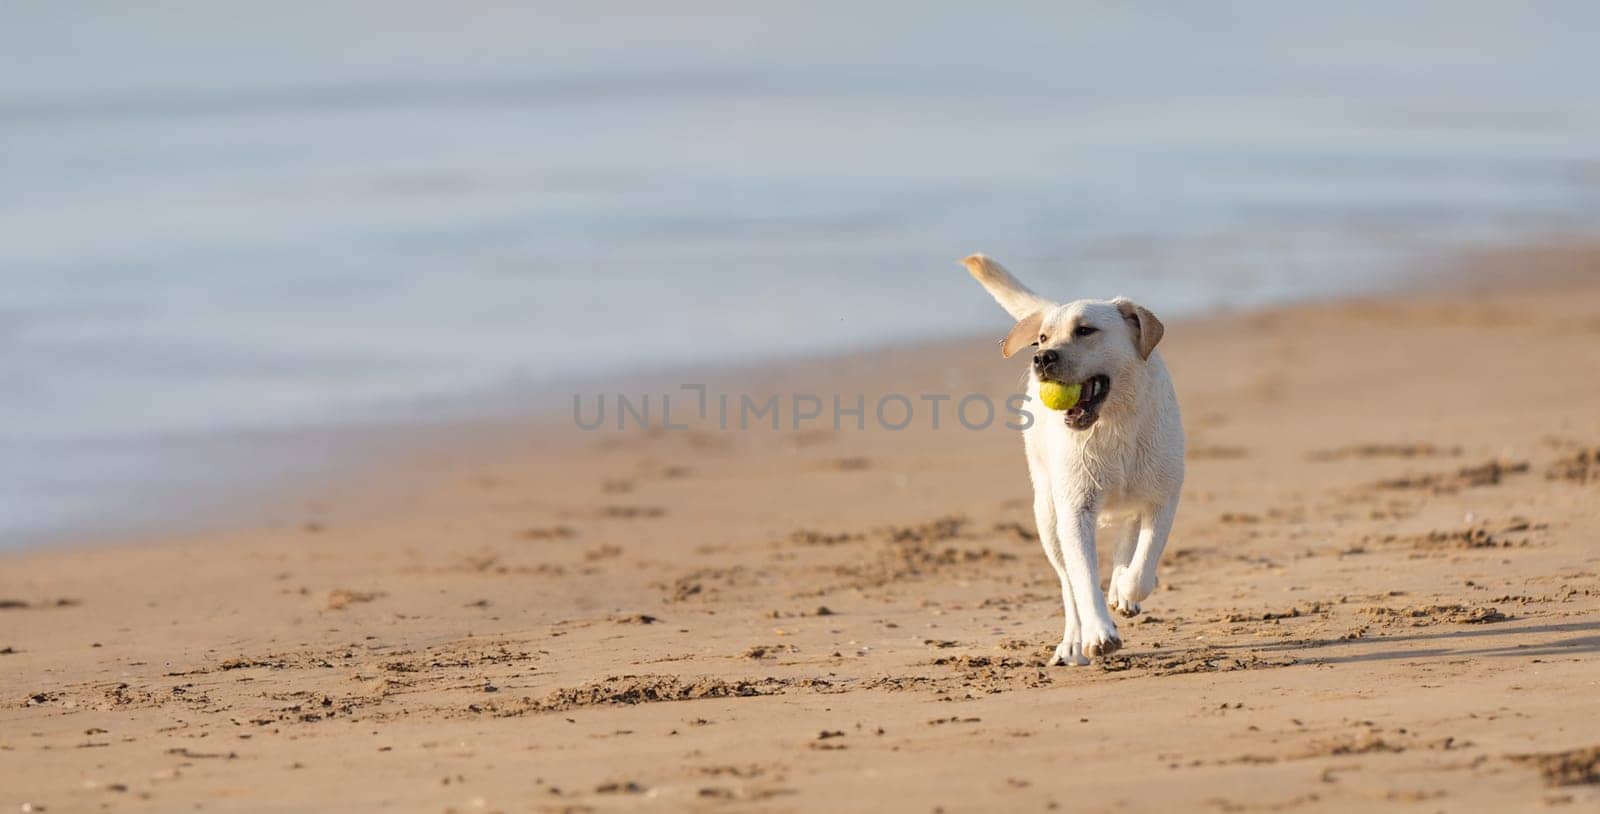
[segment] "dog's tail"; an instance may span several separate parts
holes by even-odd
[[[971,274],[1012,317],[1019,320],[1055,304],[1038,296],[1019,281],[999,263],[982,254],[974,254],[961,261]]]

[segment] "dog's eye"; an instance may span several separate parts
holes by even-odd
[[[1085,337],[1093,334],[1097,332],[1099,328],[1087,325],[1079,325],[1074,331],[1074,335],[1080,337]]]
[[[1048,341],[1048,337],[1042,333],[1039,337],[1037,344],[1041,345]]]

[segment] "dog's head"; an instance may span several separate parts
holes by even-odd
[[[1144,368],[1164,332],[1163,324],[1147,309],[1123,297],[1112,300],[1080,300],[1059,305],[1037,297],[999,265],[979,254],[964,261],[973,274],[1018,321],[1001,343],[1002,354],[1009,358],[1026,348],[1034,348],[1030,375],[1036,382],[1049,381],[1083,386],[1077,403],[1064,413],[1068,427],[1084,431],[1095,424],[1104,409],[1116,409],[1111,405],[1136,403],[1145,380]]]
[[[1078,403],[1066,411],[1065,420],[1071,428],[1084,431],[1095,423],[1115,388],[1133,388],[1143,383],[1142,369],[1163,334],[1163,325],[1149,310],[1121,297],[1112,301],[1082,300],[1039,310],[1021,318],[1002,342],[1002,354],[1009,358],[1024,348],[1033,347],[1031,373],[1035,380],[1082,385]]]

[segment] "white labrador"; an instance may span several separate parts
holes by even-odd
[[[999,264],[980,254],[962,262],[1017,323],[1002,343],[1002,354],[1008,358],[1024,347],[1036,346],[1028,384],[1030,404],[1037,405],[1040,380],[1083,384],[1079,404],[1061,413],[1030,406],[1035,421],[1023,432],[1034,496],[1035,518],[1044,551],[1059,575],[1065,612],[1065,631],[1051,664],[1082,665],[1118,650],[1122,642],[1106,603],[1125,616],[1134,616],[1157,585],[1157,565],[1172,527],[1184,474],[1184,437],[1175,393],[1166,367],[1155,348],[1164,333],[1162,323],[1146,309],[1126,299],[1076,301],[1060,304],[1038,297]],[[1095,543],[1096,525],[1116,530],[1114,565],[1106,594],[1100,589]]]

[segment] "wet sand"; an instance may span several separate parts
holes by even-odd
[[[1007,429],[818,430],[577,432],[564,423],[462,428],[460,447],[436,443],[365,482],[329,489],[272,527],[130,545],[10,554],[0,561],[0,804],[15,810],[601,811],[650,807],[666,810],[1091,811],[1586,810],[1600,803],[1600,393],[1600,249],[1580,246],[1509,251],[1473,259],[1475,285],[1451,291],[1274,309],[1170,324],[1162,349],[1176,378],[1189,435],[1189,480],[1158,591],[1122,629],[1126,649],[1089,668],[1045,668],[1061,629],[1056,582],[1034,536],[1019,438]],[[1021,369],[984,339],[815,361],[744,376],[751,392],[982,392],[1003,400]]]

